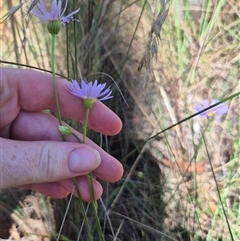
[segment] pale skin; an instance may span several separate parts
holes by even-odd
[[[45,111],[48,110],[56,112],[55,101],[53,95],[52,75],[39,72],[39,71],[0,68],[0,175],[0,189],[15,187],[33,190],[55,198],[64,198],[72,191],[73,185],[72,177],[76,177],[83,200],[90,201],[90,196],[86,176],[91,171],[96,178],[108,182],[115,182],[119,180],[123,173],[123,167],[118,161],[90,140],[85,144],[78,143],[75,138],[71,136],[67,137],[65,142],[62,141],[62,137],[58,129],[59,124],[57,119]],[[96,101],[93,106],[90,112],[88,126],[92,129],[100,133],[108,135],[113,135],[118,134],[122,127],[122,123],[118,116],[109,109],[100,101]],[[81,99],[71,94],[67,89],[68,81],[63,79],[57,79],[57,85],[61,115],[84,123],[85,110]],[[102,196],[102,187],[98,181],[94,179],[94,188],[96,200]],[[73,130],[75,134],[82,138],[81,134]]]

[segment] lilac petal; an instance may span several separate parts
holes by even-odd
[[[52,18],[58,20],[56,19],[60,19],[61,10],[62,2],[63,1],[59,0],[54,7],[53,9],[53,3],[52,6]]]
[[[207,100],[203,100],[201,106],[202,104],[203,109],[207,108],[208,106],[209,108],[209,101]]]
[[[81,90],[81,89],[77,81],[75,80],[71,80],[73,81],[69,83],[68,86],[71,93],[76,96],[82,97]]]
[[[78,11],[79,13],[80,8],[78,9],[67,15],[68,16],[61,17],[61,21],[63,24],[68,23],[74,20],[77,21],[79,20],[73,19],[73,15],[77,13]]]
[[[112,92],[109,87],[106,89],[106,90],[101,93],[100,92],[98,96],[100,97],[106,95],[107,93]],[[110,94],[111,94],[112,93],[110,93]]]
[[[61,18],[65,12],[67,8],[68,2],[68,0],[66,0],[65,3],[65,5],[61,15]]]
[[[106,85],[106,83],[102,84],[99,84],[96,88],[95,95],[98,96],[102,91],[105,87]],[[97,81],[93,82],[96,83],[97,83]]]
[[[215,115],[220,115],[224,114],[228,112],[228,106],[227,108],[226,104],[223,103],[215,107]]]
[[[88,86],[88,94],[89,98],[90,96],[94,98],[95,98],[96,94],[95,95],[96,91],[97,87],[98,89],[97,82],[96,80],[94,83],[91,82],[87,84]]]
[[[81,89],[82,93],[86,96],[87,96],[87,87],[88,87],[86,82],[83,80],[82,79],[81,86],[82,88]],[[79,88],[80,88],[80,87],[79,86]]]
[[[113,98],[112,94],[111,96],[112,92],[111,90],[107,95],[101,98],[98,99],[101,101]]]
[[[40,21],[44,22],[48,20],[49,16],[49,13],[48,13],[44,4],[42,0],[39,0],[39,1],[31,11],[34,15],[40,19]]]
[[[37,6],[37,7],[41,12],[43,14],[48,13],[43,1],[44,0],[39,0],[39,1],[36,6]]]
[[[197,103],[194,107],[195,112],[200,112],[202,109],[202,105],[198,104]]]
[[[51,10],[50,14],[53,19],[56,19],[57,15],[57,9],[58,5],[57,7],[57,1],[55,0],[53,0],[51,8]]]
[[[199,112],[206,108],[206,107],[201,104],[197,104],[196,106],[195,104],[194,111],[195,109],[195,113]],[[200,113],[200,116],[207,117],[208,113],[207,111]]]

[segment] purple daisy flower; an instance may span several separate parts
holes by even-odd
[[[43,0],[38,0],[34,7],[32,7],[31,13],[41,20],[41,22],[55,21],[59,21],[63,24],[68,23],[74,20],[73,17],[73,15],[77,13],[80,9],[78,9],[74,11],[66,16],[62,16],[65,12],[68,4],[68,0],[66,0],[65,6],[63,11],[61,12],[62,5],[62,1],[60,0],[59,1],[55,0],[52,1],[51,11],[49,13],[47,10],[44,4]],[[32,1],[32,4],[34,4],[34,1]]]
[[[70,92],[74,95],[80,97],[84,99],[93,99],[93,100],[97,99],[101,101],[109,99],[113,97],[111,94],[112,94],[112,92],[108,86],[108,88],[104,90],[106,83],[102,84],[98,84],[98,82],[96,79],[94,82],[86,83],[83,79],[80,87],[76,80],[72,80],[68,85]]]
[[[215,118],[215,120],[219,121],[219,119],[222,115],[227,113],[228,111],[228,106],[224,103],[222,103],[218,105],[205,111],[201,113],[200,112],[200,116],[210,118]],[[211,101],[204,99],[201,104],[196,104],[194,108],[195,112],[199,112],[219,102],[220,101],[216,99],[212,99]]]

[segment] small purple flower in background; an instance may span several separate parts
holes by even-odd
[[[72,80],[68,85],[68,87],[70,91],[72,94],[81,98],[85,101],[83,102],[90,100],[90,102],[94,103],[96,99],[97,99],[101,101],[105,100],[110,99],[114,96],[110,95],[112,94],[112,92],[109,87],[104,90],[105,86],[106,88],[106,83],[102,84],[98,84],[98,82],[96,79],[94,82],[86,83],[83,79],[81,82],[81,87],[76,80]]]
[[[205,111],[201,113],[200,112],[200,116],[209,118],[213,118],[218,121],[219,121],[219,119],[222,115],[227,113],[228,111],[228,106],[224,103],[222,103],[218,105]],[[220,101],[216,99],[212,99],[211,101],[204,99],[201,104],[196,104],[194,108],[195,112],[199,112],[219,102]]]
[[[68,0],[66,0],[65,6],[62,12],[61,11],[62,5],[62,1],[60,0],[54,0],[52,1],[51,10],[52,11],[48,12],[44,4],[43,0],[33,0],[30,6],[30,12],[35,16],[40,19],[41,22],[49,24],[48,25],[48,29],[51,34],[56,34],[59,32],[61,24],[65,25],[65,24],[70,22],[74,20],[73,15],[77,13],[80,9],[78,9],[72,12],[66,16],[63,16],[67,8],[68,2]]]
[[[58,20],[61,21],[62,24],[69,23],[69,22],[74,20],[73,17],[73,15],[77,13],[80,9],[78,9],[74,11],[68,15],[64,17],[63,16],[64,12],[65,13],[68,3],[68,0],[66,0],[65,7],[61,14],[62,1],[60,0],[59,1],[55,0],[52,1],[51,11],[49,13],[47,10],[43,1],[44,0],[38,0],[34,7],[32,8],[31,13],[41,20],[39,21],[45,22],[54,20]],[[33,0],[32,5],[34,1]]]

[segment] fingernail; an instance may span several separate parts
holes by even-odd
[[[100,155],[96,150],[89,148],[79,148],[72,151],[69,156],[69,169],[70,171],[75,173],[80,172],[90,172],[94,170],[94,169],[98,167],[101,161]]]

